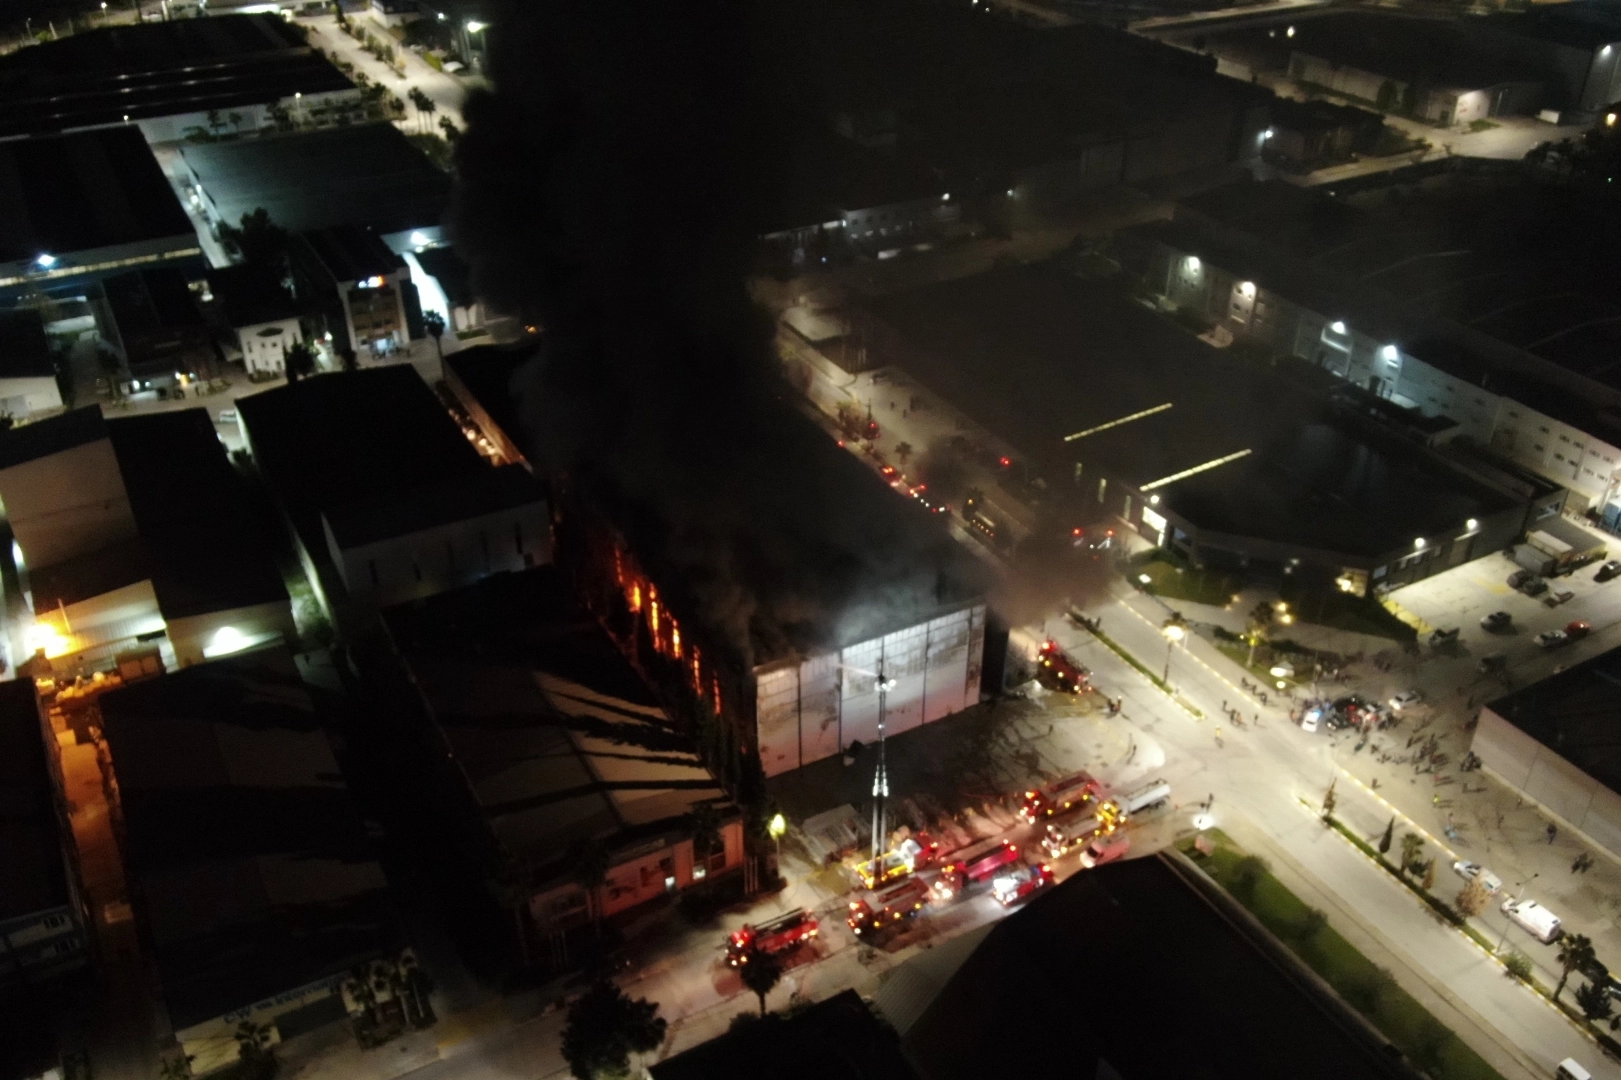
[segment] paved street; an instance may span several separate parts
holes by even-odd
[[[434,134],[438,134],[438,117],[448,116],[459,126],[463,126],[460,109],[466,91],[460,78],[433,69],[422,57],[394,41],[381,26],[362,13],[350,16],[352,24],[369,30],[378,40],[394,45],[395,55],[403,65],[405,73],[403,77],[364,51],[360,43],[337,27],[333,16],[299,17],[298,23],[310,30],[310,43],[328,54],[354,64],[357,72],[364,72],[372,81],[388,87],[395,95],[407,102],[408,119],[399,125],[407,132],[417,132],[416,111],[410,104],[408,95],[411,88],[419,88],[435,103],[437,110],[428,121]],[[423,130],[431,130],[425,123]]]

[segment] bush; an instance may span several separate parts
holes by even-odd
[[[1501,957],[1502,963],[1509,974],[1522,982],[1530,982],[1533,971],[1532,961],[1522,953],[1511,949],[1507,954]]]
[[[1248,904],[1254,900],[1256,891],[1260,883],[1268,875],[1268,866],[1264,860],[1255,855],[1245,855],[1235,863],[1232,872],[1232,891]]]

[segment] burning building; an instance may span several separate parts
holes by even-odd
[[[613,502],[557,476],[557,558],[570,569],[584,599],[640,670],[657,686],[673,714],[694,725],[721,772],[756,757],[766,777],[778,775],[877,738],[879,674],[897,684],[886,696],[886,733],[895,735],[977,704],[987,670],[997,678],[1006,634],[993,632],[984,598],[988,573],[913,500],[902,498],[806,417],[783,405],[775,419],[775,453],[755,455],[727,473],[741,528],[725,552],[692,552],[681,529],[659,513]],[[447,357],[448,383],[480,426],[516,412],[507,402],[478,400],[522,380],[520,355],[490,352]],[[523,432],[485,431],[493,443],[527,443]]]

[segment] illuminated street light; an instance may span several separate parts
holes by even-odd
[[[1150,575],[1146,573],[1139,573],[1138,578],[1139,582],[1146,586],[1152,582],[1152,579]]]
[[[767,831],[776,844],[776,848],[779,876],[780,874],[780,838],[785,834],[787,826],[784,815],[779,811],[767,822]]]
[[[1423,550],[1427,545],[1427,541],[1422,536],[1414,539],[1413,545],[1415,550]]]
[[[470,20],[464,25],[469,34],[475,34],[480,33],[487,28],[488,24],[478,20]]]
[[[1171,658],[1174,647],[1186,637],[1186,619],[1179,613],[1173,613],[1162,626],[1162,632],[1167,640],[1167,656],[1162,680],[1168,688],[1170,684],[1169,678]]]

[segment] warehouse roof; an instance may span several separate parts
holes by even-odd
[[[121,123],[126,117],[133,120],[230,109],[293,97],[295,93],[321,93],[353,88],[351,82],[306,43],[302,34],[285,20],[265,13],[101,27],[13,52],[0,60],[0,137]]]
[[[425,272],[436,280],[451,306],[460,307],[471,305],[478,299],[472,290],[470,266],[450,247],[440,246],[421,250],[415,253],[415,257]]]
[[[287,650],[274,648],[205,663],[102,695],[100,707],[119,785],[126,865],[142,909],[171,1023],[179,1030],[332,975],[398,945],[383,873],[369,849],[365,829],[341,775],[320,716]]]
[[[43,253],[64,259],[78,253],[144,242],[175,240],[196,247],[195,229],[137,127],[120,127],[55,136],[0,142],[0,262],[31,261]]]
[[[1293,964],[1276,959],[1274,940],[1235,922],[1162,857],[1132,860],[1075,875],[997,924],[903,1038],[910,1058],[930,1080],[974,1080],[1006,1071],[1008,1046],[1051,1045],[1054,1033],[1072,1030],[1076,1017],[1096,1011],[1098,986],[1119,1002],[1174,1001],[1178,1005],[1171,1017],[1138,1008],[1114,1009],[1066,1048],[1071,1076],[1242,1078],[1304,1076],[1333,1080],[1413,1076],[1406,1066],[1380,1048],[1330,991],[1320,991]]]
[[[725,794],[703,764],[689,738],[674,731],[650,690],[591,614],[576,602],[565,575],[550,566],[490,577],[465,588],[389,609],[383,614],[388,632],[411,672],[492,833],[508,853],[542,872],[575,842],[588,837],[626,844],[661,834],[678,824],[696,803],[723,800]]]
[[[221,219],[231,223],[262,207],[278,225],[295,233],[347,224],[367,226],[384,233],[438,226],[450,199],[451,179],[431,162],[391,123],[379,122],[224,142],[183,144],[179,152]]]
[[[495,512],[544,502],[544,490],[531,473],[521,465],[510,464],[486,469],[411,492],[405,499],[392,493],[328,509],[323,513],[334,538],[342,548],[351,548],[406,535]]]
[[[0,865],[6,868],[0,876],[0,922],[70,904],[61,829],[47,759],[41,718],[31,678],[0,682]]]
[[[106,279],[103,283],[104,292],[119,333],[127,343],[131,336],[187,328],[197,328],[204,325],[204,320],[184,274],[177,266],[163,266],[154,268],[128,271]]]
[[[1614,792],[1621,796],[1621,691],[1621,649],[1612,649],[1488,703],[1487,708]]]
[[[145,561],[161,611],[167,620],[289,600],[285,585],[264,539],[265,524],[255,520],[242,479],[231,465],[207,409],[196,408],[112,420],[107,426],[145,554]]]
[[[409,364],[317,376],[239,400],[238,407],[255,458],[310,552],[327,550],[321,516],[370,500],[417,498],[422,492],[478,481],[492,466],[478,455],[437,397]]]
[[[1621,5],[1612,0],[1580,0],[1580,2],[1554,5],[1537,5],[1526,11],[1496,14],[1486,17],[1488,25],[1521,36],[1586,49],[1594,49],[1621,41]]]
[[[1405,17],[1399,14],[1347,12],[1328,17],[1300,20],[1289,43],[1294,51],[1408,82],[1467,90],[1479,89],[1509,82],[1541,82],[1543,76],[1526,63],[1515,63],[1477,45],[1478,38],[1456,20]]]
[[[990,273],[891,296],[871,306],[909,344],[903,365],[908,372],[1035,460],[1047,460],[1060,445],[1078,460],[1138,486],[1160,482],[1157,493],[1173,509],[1203,529],[1371,557],[1434,529],[1506,504],[1504,496],[1432,460],[1412,445],[1350,432],[1315,396],[1222,350],[1212,349],[1172,322],[1049,265]],[[1159,411],[1067,442],[1064,438],[1151,410]]]
[[[107,436],[107,427],[99,406],[90,405],[78,408],[40,421],[13,427],[0,431],[0,469],[6,469],[100,440]]]

